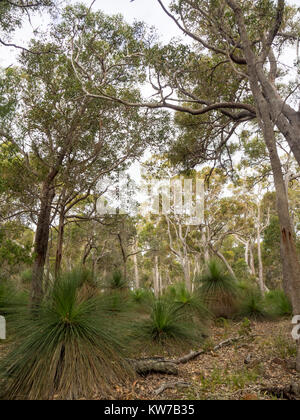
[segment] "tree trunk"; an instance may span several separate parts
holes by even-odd
[[[227,269],[233,278],[234,279],[237,281],[236,275],[235,274],[232,268],[223,254],[219,251],[215,251],[217,256],[218,256],[225,265]]]
[[[249,250],[250,258],[250,270],[252,275],[255,276],[256,276],[255,264],[254,259],[253,248],[253,244],[250,244]]]
[[[159,271],[158,256],[155,256],[155,260],[154,275],[154,285],[153,283],[154,289],[154,293],[157,298],[160,294],[159,279]]]
[[[263,63],[258,63],[254,54],[252,48],[245,26],[241,9],[237,7],[234,2],[227,0],[227,3],[232,7],[235,12],[240,32],[243,49],[247,62],[249,80],[257,111],[258,122],[263,133],[264,138],[269,154],[274,180],[277,198],[277,209],[279,218],[281,233],[281,256],[283,267],[283,283],[285,291],[292,301],[293,309],[295,315],[300,315],[300,265],[296,249],[294,231],[291,222],[287,197],[287,193],[283,176],[281,162],[277,150],[274,128],[275,123],[288,142],[298,163],[300,164],[300,149],[299,136],[292,132],[291,127],[286,124],[283,113],[286,112],[287,104],[282,104],[278,95],[276,95],[274,87],[266,77],[263,67]],[[300,346],[298,346],[297,369],[300,373]],[[262,85],[264,93],[260,90]]]
[[[204,261],[206,265],[209,262],[210,258],[209,249],[209,245],[208,247],[209,240],[207,236],[208,234],[208,228],[206,227],[204,227],[202,231],[202,241],[204,256]]]
[[[273,173],[277,199],[277,210],[279,218],[281,233],[280,239],[281,241],[281,256],[283,267],[283,284],[285,292],[290,299],[292,303],[294,315],[300,315],[300,265],[296,249],[294,229],[291,222],[284,178],[282,171],[281,162],[277,150],[273,123],[270,119],[268,108],[263,97],[261,97],[258,102],[261,118],[260,123],[263,130],[265,140],[269,153]],[[298,344],[297,365],[297,369],[300,373],[300,347]]]
[[[40,209],[38,219],[35,241],[35,248],[34,246],[35,257],[33,267],[31,291],[31,303],[33,307],[39,304],[43,296],[43,276],[45,263],[47,254],[49,235],[51,212],[51,207],[55,194],[53,186],[47,182],[44,182],[42,188],[42,192]]]
[[[63,251],[64,231],[64,223],[65,221],[63,208],[60,213],[57,243],[56,255],[55,266],[55,279],[57,279],[60,273],[61,269],[62,255]]]
[[[261,219],[261,207],[259,203],[258,205],[257,226],[257,244],[258,264],[258,281],[260,290],[262,295],[264,296],[266,289],[264,282],[263,273],[262,251],[261,248],[261,231],[260,227]]]
[[[121,251],[123,262],[123,273],[124,279],[126,282],[127,278],[127,257],[125,249],[123,243],[122,238],[120,232],[117,236],[119,241]]]
[[[140,286],[139,270],[138,263],[137,253],[136,255],[137,251],[138,253],[137,240],[135,240],[133,252],[135,253],[133,256],[134,269],[135,277],[135,286],[137,290],[138,288],[139,290]]]
[[[287,198],[287,193],[285,188],[285,184],[280,161],[276,147],[274,132],[269,133],[270,130],[266,130],[265,137],[270,156],[274,179],[277,196],[277,210],[279,218],[281,233],[281,255],[283,267],[283,284],[286,294],[290,297],[293,306],[295,316],[300,314],[300,265],[296,249],[294,228],[291,223]]]
[[[249,241],[246,241],[245,246],[245,255],[244,253],[245,262],[248,268],[249,272],[251,272],[249,261]]]
[[[190,270],[190,265],[189,258],[186,252],[184,257],[183,264],[184,275],[186,287],[189,292],[192,292],[192,286]]]

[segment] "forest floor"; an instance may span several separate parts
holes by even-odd
[[[288,387],[293,383],[300,385],[300,376],[294,369],[296,346],[291,336],[292,326],[290,320],[277,321],[251,322],[250,327],[243,324],[230,321],[223,321],[223,325],[213,326],[211,330],[211,335],[205,346],[206,353],[187,363],[178,365],[179,375],[150,374],[145,377],[139,376],[134,383],[127,386],[118,386],[112,399],[127,400],[266,400],[287,399],[279,395],[276,396],[265,391],[272,388],[281,389]],[[238,341],[216,351],[211,350],[216,345],[232,337],[238,337]],[[5,354],[7,346],[0,342],[0,358]],[[99,395],[94,399],[102,399]]]
[[[160,400],[266,400],[285,399],[280,394],[276,396],[265,391],[272,388],[279,389],[288,388],[292,383],[300,385],[300,375],[294,370],[295,364],[296,345],[291,336],[291,320],[273,322],[268,321],[260,322],[251,322],[250,328],[243,325],[227,321],[221,326],[213,326],[207,353],[185,364],[178,365],[179,371],[178,376],[151,374],[144,378],[139,377],[130,388],[117,388],[117,399]],[[215,351],[208,350],[224,340],[241,335],[241,339],[229,346]]]

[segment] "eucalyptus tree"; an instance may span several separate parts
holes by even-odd
[[[299,112],[295,104],[298,100],[298,78],[292,81],[293,74],[285,64],[282,55],[291,45],[295,45],[299,36],[298,10],[286,4],[286,0],[260,0],[256,1],[222,0],[173,0],[168,9],[162,0],[157,0],[162,9],[193,44],[181,44],[174,41],[164,46],[156,42],[151,33],[146,34],[141,30],[135,34],[135,42],[124,37],[124,24],[115,25],[110,44],[103,43],[101,34],[107,30],[102,15],[72,11],[73,29],[70,40],[73,68],[87,96],[99,100],[107,99],[130,107],[165,108],[199,117],[203,130],[198,134],[202,136],[202,154],[215,161],[226,155],[230,163],[231,141],[242,125],[248,124],[253,129],[261,130],[268,151],[277,195],[277,207],[281,231],[281,252],[286,289],[293,302],[294,313],[300,314],[300,265],[295,243],[295,234],[290,218],[286,187],[277,147],[276,128],[285,140],[299,165],[300,161],[300,135]],[[128,71],[129,81],[144,82],[147,74],[154,94],[151,100],[136,97],[133,90],[115,87],[114,81]],[[113,50],[117,38],[123,47],[115,55]],[[88,53],[91,57],[90,65],[86,66],[83,61]],[[106,81],[110,83],[111,88],[107,89]],[[292,69],[298,71],[298,63]],[[287,83],[285,76],[290,76]]]
[[[13,47],[25,51],[30,51],[24,46],[18,45],[12,42],[11,38],[13,33],[23,25],[25,19],[26,17],[30,23],[32,15],[38,12],[53,12],[57,7],[58,2],[55,0],[2,0],[0,3],[0,45],[7,47]],[[32,52],[36,54],[40,52]]]
[[[203,130],[198,134],[202,136],[202,155],[215,161],[223,159],[224,153],[231,164],[231,140],[241,124],[257,123],[263,134],[270,158],[277,193],[278,209],[282,235],[281,250],[288,293],[293,296],[295,311],[300,311],[300,283],[299,278],[300,266],[296,251],[293,227],[291,223],[280,159],[277,151],[274,130],[275,124],[286,140],[297,159],[297,112],[288,105],[295,96],[297,83],[281,86],[283,71],[274,53],[281,53],[290,42],[294,42],[298,35],[297,10],[286,6],[284,0],[278,0],[277,8],[273,1],[241,2],[223,0],[213,1],[180,0],[171,2],[171,10],[167,9],[162,1],[158,0],[163,9],[186,36],[196,43],[193,47],[172,42],[165,47],[155,43],[151,37],[143,37],[143,42],[133,43],[125,40],[122,26],[116,27],[113,33],[124,40],[122,53],[117,56],[113,54],[113,42],[109,47],[101,42],[100,26],[104,23],[98,15],[72,13],[75,23],[71,43],[73,66],[87,96],[101,100],[105,98],[133,107],[164,108],[199,116]],[[127,69],[131,70],[140,63],[135,75],[140,83],[145,77],[141,71],[146,66],[149,70],[149,80],[156,96],[150,101],[128,97],[128,90],[115,89],[112,83],[118,72],[122,73]],[[88,51],[93,58],[89,67],[85,66],[82,61]],[[110,81],[113,89],[107,90],[104,86],[106,81]]]
[[[43,272],[47,253],[50,224],[58,214],[60,218],[60,254],[64,220],[76,202],[90,195],[98,179],[102,176],[120,167],[127,160],[133,159],[144,151],[144,142],[157,138],[157,127],[164,126],[164,118],[158,121],[157,115],[124,107],[104,101],[99,110],[99,104],[83,94],[80,83],[74,75],[70,61],[62,54],[49,54],[37,55],[29,53],[22,55],[18,81],[19,96],[12,131],[2,133],[2,141],[13,145],[22,157],[22,166],[34,180],[34,189],[37,199],[36,208],[37,212],[32,287],[32,299],[34,303],[39,301],[43,292]],[[30,48],[40,50],[49,46],[44,44],[35,42]],[[58,50],[58,45],[54,43],[52,47]]]

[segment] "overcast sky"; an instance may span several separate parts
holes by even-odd
[[[125,17],[126,21],[131,22],[135,20],[140,20],[145,22],[151,26],[155,26],[161,35],[163,41],[167,43],[171,38],[180,36],[181,33],[174,23],[167,17],[160,7],[156,0],[136,0],[132,1],[128,0],[95,0],[92,10],[102,10],[108,14],[115,14],[120,13]],[[14,34],[13,41],[19,45],[25,46],[33,35],[33,29],[45,27],[48,21],[47,16],[34,16],[32,20],[32,25],[25,21],[22,30],[19,30]],[[15,58],[18,52],[14,48],[0,47],[0,66],[8,66],[15,63]],[[81,3],[84,3],[89,6],[93,0],[82,0]],[[75,3],[79,1],[69,0],[69,3]],[[165,0],[165,4],[169,4],[169,0]]]

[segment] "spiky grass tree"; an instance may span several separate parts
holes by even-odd
[[[104,288],[111,291],[120,291],[124,292],[125,291],[127,292],[129,287],[127,279],[126,280],[121,272],[121,271],[118,270],[114,272],[109,277],[108,276],[104,282]]]
[[[270,313],[272,313],[274,317],[289,317],[293,315],[293,309],[291,303],[285,293],[281,290],[275,290],[268,292],[265,296],[265,300]]]
[[[206,272],[199,278],[197,291],[203,296],[204,301],[212,313],[217,317],[229,318],[229,317],[233,316],[236,311],[238,298],[238,288],[235,280],[230,275],[226,273],[222,266],[216,260],[212,260],[208,263]]]
[[[150,312],[148,317],[142,319],[134,324],[132,336],[136,345],[138,342],[143,349],[145,345],[149,348],[156,348],[168,350],[178,350],[195,345],[199,345],[203,340],[203,331],[196,325],[191,317],[188,317],[186,311],[175,303],[165,298],[158,298],[153,301],[149,308]]]
[[[272,318],[272,315],[268,309],[264,298],[261,293],[258,289],[253,287],[249,287],[244,289],[241,295],[240,300],[240,304],[238,314],[239,317],[244,317],[256,320],[261,320],[268,319]]]
[[[178,284],[171,286],[169,290],[166,295],[168,299],[174,302],[180,308],[185,311],[189,315],[195,317],[202,322],[206,320],[211,317],[211,314],[204,302],[203,298],[199,292],[189,292],[186,287],[185,283],[178,283]]]
[[[107,301],[102,296],[90,297],[82,294],[78,278],[69,275],[58,280],[53,287],[48,297],[35,311],[34,315],[28,311],[20,314],[17,340],[10,352],[1,362],[0,371],[1,394],[4,399],[69,399],[88,398],[96,394],[107,396],[112,394],[114,385],[123,383],[133,374],[122,356],[123,348],[120,339],[121,332],[125,329],[113,321],[107,307]]]
[[[130,300],[129,302],[131,305],[132,310],[139,313],[145,313],[151,304],[155,299],[155,296],[153,292],[145,289],[137,289],[130,292]]]

